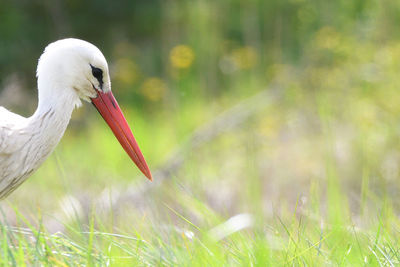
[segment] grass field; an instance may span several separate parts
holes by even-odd
[[[326,3],[316,0],[201,1],[131,1],[117,2],[49,1],[43,6],[37,1],[6,1],[0,8],[5,21],[0,24],[0,79],[18,80],[17,86],[5,86],[0,95],[2,105],[13,105],[27,114],[34,102],[22,87],[34,83],[34,66],[42,48],[52,38],[77,35],[97,43],[109,60],[114,93],[124,112],[154,176],[152,184],[141,175],[92,106],[88,104],[76,111],[62,141],[40,169],[0,205],[0,265],[5,266],[348,266],[400,266],[400,200],[400,106],[399,79],[400,61],[399,2],[394,0],[336,1]]]
[[[338,49],[344,56],[340,62],[322,70],[311,58],[303,69],[282,65],[274,67],[269,87],[264,87],[256,77],[237,81],[237,87],[246,84],[249,89],[245,94],[240,89],[206,103],[198,99],[178,109],[153,115],[152,122],[125,107],[128,120],[134,122],[134,131],[155,175],[153,183],[147,182],[134,167],[103,123],[88,106],[82,112],[93,119],[83,132],[76,118],[55,153],[35,175],[2,204],[3,220],[1,227],[1,260],[4,265],[98,265],[123,266],[129,265],[230,266],[302,265],[375,266],[397,266],[400,262],[399,243],[400,233],[398,186],[400,150],[398,119],[400,112],[393,61],[381,53],[398,53],[398,45],[383,46],[378,55],[367,43],[358,46],[366,56],[360,57],[351,49]],[[177,147],[185,160],[177,162],[168,160]],[[364,74],[372,70],[374,79]],[[321,54],[333,52],[323,48]],[[256,93],[263,89],[262,98]]]

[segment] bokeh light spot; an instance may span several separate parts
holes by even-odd
[[[171,65],[175,68],[184,69],[188,68],[192,65],[195,58],[195,55],[193,51],[189,46],[183,45],[178,45],[171,50],[170,55],[170,59]]]
[[[116,69],[114,78],[119,82],[130,85],[136,82],[140,76],[140,72],[139,68],[134,61],[128,58],[121,58],[116,61],[115,65]]]
[[[140,90],[143,95],[148,99],[152,101],[159,101],[165,94],[167,90],[167,87],[164,81],[159,78],[155,77],[153,77],[145,80],[142,85]]]

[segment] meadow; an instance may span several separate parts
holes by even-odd
[[[0,261],[3,266],[78,266],[396,266],[400,264],[399,240],[400,236],[400,203],[398,199],[400,170],[400,99],[398,75],[400,68],[400,46],[396,12],[400,7],[396,1],[386,1],[386,6],[377,1],[338,2],[323,7],[319,1],[197,1],[192,5],[187,1],[158,2],[153,5],[140,4],[145,15],[137,15],[133,21],[124,21],[124,12],[116,23],[144,22],[130,29],[138,36],[130,39],[129,31],[121,26],[121,33],[104,42],[105,54],[110,64],[114,91],[155,178],[151,183],[137,170],[93,107],[87,104],[75,112],[66,134],[57,148],[41,168],[8,198],[1,203],[1,220]],[[0,99],[12,88],[24,87],[32,77],[22,85],[11,78],[6,80]],[[88,30],[80,32],[78,16],[69,26],[91,41],[96,34]],[[14,109],[30,114],[31,98],[24,106],[15,104]],[[159,24],[153,21],[152,11],[161,13]],[[70,10],[78,10],[79,4],[66,3]],[[22,94],[33,94],[21,89]]]

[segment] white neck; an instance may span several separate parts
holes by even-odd
[[[48,83],[42,85],[39,81],[39,97],[38,107],[34,114],[28,119],[25,128],[26,132],[31,135],[31,140],[30,145],[35,146],[30,149],[35,152],[35,159],[33,159],[37,168],[54,149],[62,137],[69,122],[73,110],[79,100],[73,89],[67,88],[58,88]]]

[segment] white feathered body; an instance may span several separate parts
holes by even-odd
[[[4,198],[29,177],[45,160],[51,153],[59,142],[65,131],[70,119],[73,109],[81,105],[81,99],[93,103],[107,122],[132,159],[146,176],[151,179],[150,171],[125,120],[112,94],[107,62],[98,48],[87,42],[76,39],[65,39],[49,44],[40,58],[37,70],[38,86],[38,97],[39,101],[37,109],[31,117],[25,118],[11,112],[0,106],[0,198]]]
[[[20,185],[23,182],[41,165],[54,149],[62,137],[67,126],[74,106],[70,103],[59,103],[59,108],[52,106],[40,107],[30,118],[25,118],[0,107],[0,198],[4,198]]]
[[[106,66],[105,58],[97,48],[88,42],[76,39],[64,39],[48,45],[39,60],[37,71],[38,85],[38,108],[30,118],[25,118],[0,107],[0,198],[6,197],[32,174],[45,160],[51,153],[59,142],[65,131],[74,108],[81,105],[81,99],[87,100],[95,95],[90,76],[91,75],[89,63],[97,65]],[[110,87],[109,80],[106,80],[107,86]]]

